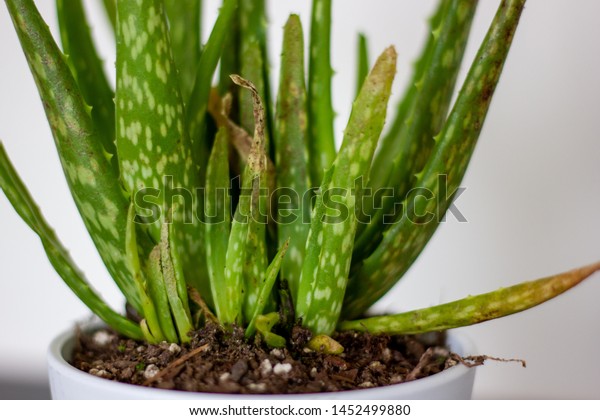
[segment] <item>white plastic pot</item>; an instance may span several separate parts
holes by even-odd
[[[303,399],[312,400],[317,399],[332,400],[336,399],[353,400],[385,399],[391,400],[440,399],[470,399],[472,391],[476,369],[458,365],[432,376],[405,383],[367,389],[324,393],[272,395],[252,395],[201,393],[157,389],[121,383],[97,377],[79,370],[68,363],[74,346],[74,332],[70,330],[60,335],[51,342],[48,355],[49,382],[53,399],[103,399],[108,400],[161,399],[165,400],[186,399],[252,399],[266,399],[270,400],[279,399],[290,400]],[[450,348],[457,354],[466,355],[475,354],[471,342],[462,335],[453,333],[448,335]]]

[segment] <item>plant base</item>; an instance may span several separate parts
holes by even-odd
[[[124,340],[103,329],[75,338],[73,332],[64,333],[52,343],[49,354],[49,369],[52,394],[54,399],[122,399],[153,398],[172,399],[208,398],[355,399],[419,399],[470,398],[475,371],[459,364],[436,374],[444,367],[443,350],[438,346],[425,351],[423,344],[411,337],[378,337],[362,334],[337,337],[347,349],[342,357],[322,355],[304,350],[305,337],[298,330],[294,336],[294,342],[289,350],[270,350],[246,344],[235,333],[225,337],[221,331],[199,331],[189,348],[165,344],[154,346],[140,345],[130,340]],[[452,350],[461,354],[472,354],[472,348],[463,337],[451,335],[448,341]],[[66,360],[70,360],[90,373],[84,372],[70,365]],[[393,385],[393,381],[405,381],[428,375],[432,376]],[[101,350],[109,355],[103,361],[98,358]],[[143,386],[122,383],[117,380],[149,385]],[[173,389],[200,391],[202,392],[181,392]],[[85,348],[72,351],[83,342]]]

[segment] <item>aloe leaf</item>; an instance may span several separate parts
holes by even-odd
[[[186,103],[192,91],[195,79],[197,67],[199,61],[201,46],[201,18],[202,0],[166,0],[164,2],[169,22],[169,30],[174,59],[179,72],[179,77],[182,95]]]
[[[92,39],[81,0],[68,1],[64,0],[56,0],[57,10],[63,51],[67,58],[84,99],[92,108],[91,113],[95,128],[101,132],[104,148],[109,155],[116,155],[115,136],[115,115],[114,94],[105,74],[102,62],[99,57]]]
[[[186,123],[191,141],[194,161],[202,183],[206,165],[209,155],[209,142],[206,136],[206,113],[210,94],[212,78],[222,53],[222,49],[230,27],[234,19],[236,10],[238,6],[238,0],[224,0],[218,16],[209,38],[202,51],[198,65],[193,88],[186,110]]]
[[[319,189],[315,193],[315,201],[313,209],[311,213],[311,224],[306,242],[305,253],[298,288],[297,298],[295,300],[295,311],[297,318],[304,320],[313,300],[313,293],[316,287],[317,275],[321,251],[321,247],[323,235],[323,223],[326,207],[323,196],[330,184],[335,170],[335,165],[332,165],[324,174],[323,180]]]
[[[231,95],[227,94],[225,98],[221,99],[218,95],[217,90],[213,89],[208,107],[208,111],[218,127],[227,129],[230,144],[233,146],[241,162],[235,161],[235,163],[246,165],[252,148],[253,140],[252,136],[241,127],[231,120],[228,114],[231,104]],[[269,192],[269,197],[275,191],[276,181],[276,176],[275,165],[269,156],[266,156],[267,164],[267,181]],[[238,173],[238,168],[231,164],[233,173]]]
[[[185,118],[183,101],[180,93],[177,71],[173,59],[168,34],[166,17],[161,0],[144,0],[139,2],[118,2],[117,61],[117,90],[116,94],[117,118],[117,146],[122,178],[126,189],[134,198],[134,202],[144,210],[153,209],[154,219],[144,219],[145,226],[156,244],[160,242],[162,220],[171,210],[174,203],[182,203],[173,214],[174,234],[172,239],[179,248],[187,250],[181,256],[186,280],[197,289],[208,301],[211,297],[207,273],[204,264],[204,228],[200,226],[197,209],[202,208],[197,193],[201,183],[192,154],[192,145],[185,129]]]
[[[310,180],[307,161],[306,126],[306,92],[304,78],[304,58],[303,33],[300,18],[296,15],[291,15],[285,26],[281,60],[281,73],[275,123],[275,141],[278,195],[277,212],[278,239],[280,247],[290,238],[289,257],[284,260],[281,269],[282,278],[287,280],[294,302],[297,296],[307,238],[310,227],[310,203],[306,201],[309,197]]]
[[[331,182],[324,194],[324,201],[326,205],[325,218],[318,242],[320,253],[315,285],[309,307],[303,317],[303,325],[316,334],[331,334],[334,330],[338,320],[347,283],[357,222],[356,212],[360,211],[361,195],[356,189],[357,182],[367,180],[373,154],[384,124],[387,106],[396,69],[396,53],[393,47],[389,47],[382,53],[365,82],[355,102],[345,131],[344,140],[339,153],[334,162],[335,168]]]
[[[267,71],[268,67],[268,60],[266,34],[266,23],[265,0],[240,0],[240,9],[239,13],[240,19],[240,58],[240,75],[247,80],[251,81],[265,105],[265,150],[269,150],[271,126],[270,103],[270,89]],[[240,124],[246,131],[251,133],[254,131],[253,100],[251,92],[243,89],[239,94],[239,112]]]
[[[270,331],[276,324],[280,322],[280,317],[278,313],[273,312],[268,314],[258,316],[255,324],[257,330],[263,338],[265,342],[269,347],[276,348],[283,348],[286,344],[286,340],[281,336]]]
[[[109,326],[118,332],[134,339],[143,339],[143,334],[139,326],[116,312],[107,305],[98,294],[93,291],[83,274],[72,260],[68,252],[60,242],[52,229],[48,224],[11,163],[0,141],[0,187],[18,214],[39,237],[50,262],[56,271],[65,283],[86,306]]]
[[[138,248],[135,220],[135,207],[132,202],[129,208],[126,232],[126,256],[129,263],[130,272],[136,284],[138,296],[140,297],[141,311],[140,313],[143,317],[145,321],[145,335],[149,342],[156,343],[164,340],[164,336],[161,329],[154,304],[148,295],[146,282],[141,267]]]
[[[234,13],[225,37],[223,47],[223,51],[227,51],[227,54],[223,54],[220,59],[219,70],[218,91],[219,95],[224,96],[227,94],[233,94],[238,89],[234,89],[234,84],[230,77],[231,74],[240,74],[240,61],[241,57],[240,50],[240,12],[239,7]],[[237,117],[237,94],[232,99],[233,107],[236,111],[235,117]]]
[[[188,138],[185,134],[183,124],[183,106],[177,76],[177,71],[172,58],[166,19],[161,0],[144,0],[139,2],[118,2],[117,49],[117,89],[116,93],[117,147],[122,177],[126,190],[133,196],[139,193],[144,194],[149,187],[161,195],[155,197],[153,202],[163,208],[161,217],[165,217],[170,207],[165,186],[167,177],[171,177],[174,187],[193,187],[190,177],[193,169]],[[147,226],[156,243],[160,242],[161,221],[157,220]]]
[[[224,279],[225,286],[218,290],[220,303],[219,312],[218,318],[223,325],[230,325],[241,322],[242,309],[244,300],[244,282],[243,271],[246,259],[246,247],[247,229],[248,221],[243,219],[243,212],[248,217],[249,202],[241,196],[232,221],[227,250],[225,258]],[[247,208],[242,211],[242,206]]]
[[[267,158],[265,149],[266,129],[266,114],[265,109],[257,89],[251,82],[236,75],[231,75],[232,79],[235,83],[251,92],[253,102],[252,106],[254,117],[254,136],[252,146],[243,177],[242,190],[236,216],[246,218],[245,222],[240,219],[239,223],[246,223],[245,260],[243,272],[245,297],[243,307],[245,320],[249,320],[253,316],[255,307],[257,303],[261,280],[264,276],[268,264],[266,244],[266,229],[268,211],[267,206]]]
[[[5,0],[42,100],[66,178],[75,202],[96,247],[110,274],[129,302],[137,311],[141,309],[134,282],[129,275],[128,263],[125,257],[125,235],[129,202],[123,193],[117,172],[106,157],[101,135],[96,129],[87,106],[72,75],[64,57],[53,40],[48,28],[31,0]]]
[[[240,75],[254,84],[262,99],[265,97],[265,86],[263,78],[263,61],[262,52],[258,41],[242,42],[241,55],[241,64]],[[240,125],[245,131],[250,133],[254,132],[254,124],[253,103],[252,92],[243,89],[239,94],[239,111]]]
[[[144,271],[148,286],[149,295],[155,306],[158,320],[161,329],[168,342],[178,342],[178,338],[176,328],[173,322],[167,289],[164,278],[161,257],[161,249],[160,245],[156,245],[150,254],[146,262]]]
[[[339,329],[346,330],[367,331],[371,333],[406,334],[417,334],[432,331],[438,331],[475,324],[513,314],[531,308],[555,297],[578,284],[595,272],[600,270],[600,262],[560,274],[500,289],[496,291],[466,298],[452,302],[428,308],[416,310],[395,315],[374,317],[360,320],[346,321],[340,324]]]
[[[116,18],[116,0],[102,0],[102,1],[106,15],[107,16],[112,28],[114,33],[116,34],[116,25],[117,27]]]
[[[227,296],[221,291],[227,288],[224,276],[224,270],[228,245],[228,239],[231,227],[230,213],[231,201],[229,191],[228,134],[226,128],[220,128],[217,134],[208,164],[206,176],[206,193],[205,204],[206,214],[205,221],[207,245],[206,249],[207,261],[215,310],[218,319],[223,319],[222,308],[227,307]]]
[[[332,104],[331,83],[333,72],[330,62],[331,24],[331,0],[314,0],[312,8],[309,56],[308,95],[309,143],[310,169],[312,185],[320,185],[324,173],[332,164],[336,156],[334,130],[334,119],[335,115]]]
[[[393,196],[384,196],[379,204],[373,199],[366,201],[363,209],[364,215],[371,215],[370,224],[361,224],[358,229],[355,256],[355,260],[368,256],[381,239],[383,231],[395,220],[393,213],[402,214],[398,209],[415,180],[414,175],[420,172],[426,163],[434,146],[433,137],[438,134],[446,118],[476,8],[478,3],[471,0],[453,0],[447,3],[440,3],[443,9],[440,21],[432,30],[430,46],[426,47],[423,62],[419,64],[418,79],[411,88],[409,95],[412,100],[407,107],[402,129],[393,135],[384,137],[382,142],[385,152],[380,154],[372,167],[385,167],[388,171],[383,185],[371,182],[371,187],[376,190],[383,187],[390,187],[393,192]],[[389,149],[387,143],[393,143],[393,154]],[[377,204],[378,210],[374,209],[373,204]]]
[[[254,306],[254,310],[247,328],[245,334],[247,338],[252,336],[255,331],[255,325],[259,316],[262,314],[270,298],[271,293],[276,280],[289,245],[289,240],[283,243],[281,248],[275,256],[267,269],[263,280],[259,290],[257,302]]]
[[[358,37],[357,54],[357,64],[356,95],[357,97],[359,93],[364,81],[368,75],[370,66],[369,61],[368,41],[366,35],[361,32]]]
[[[433,15],[429,18],[429,30],[427,39],[418,59],[415,62],[413,66],[413,73],[402,98],[397,105],[394,117],[390,122],[390,129],[381,139],[373,159],[370,177],[371,186],[375,189],[386,187],[390,173],[389,172],[394,159],[399,153],[402,146],[397,140],[405,127],[405,123],[408,118],[409,110],[418,92],[417,85],[422,78],[427,68],[426,64],[430,61],[435,49],[437,39],[434,35],[436,29],[439,28],[450,4],[454,0],[439,0],[438,4]]]
[[[265,274],[268,264],[268,259],[266,242],[267,208],[266,210],[267,191],[265,179],[267,172],[263,169],[260,173],[252,178],[252,184],[250,188],[242,190],[242,194],[251,194],[249,198],[250,203],[250,207],[247,221],[246,258],[244,273],[245,296],[243,308],[244,319],[249,320],[253,315],[258,301],[261,285],[261,281]]]
[[[172,243],[172,223],[163,223],[161,230],[160,252],[162,272],[167,296],[175,324],[179,335],[180,341],[185,343],[190,341],[189,333],[192,329],[191,317],[187,303],[187,292],[182,269],[173,256],[178,254],[173,252]]]
[[[416,185],[403,204],[403,216],[397,223],[389,227],[375,251],[365,260],[350,281],[344,305],[344,318],[349,319],[358,317],[373,303],[386,293],[413,263],[435,231],[449,206],[465,172],[480,132],[520,17],[525,0],[503,0],[468,74],[454,106],[442,130],[435,138],[436,143],[430,159],[423,170],[417,177]]]
[[[266,170],[266,157],[264,149],[264,110],[257,92],[253,84],[237,75],[231,75],[233,82],[253,92],[255,122],[253,146],[242,179],[242,190],[232,223],[226,257],[225,274],[226,287],[225,292],[227,306],[220,311],[225,314],[221,321],[225,324],[230,324],[241,321],[243,308],[249,315],[253,313],[252,309],[258,298],[258,280],[254,283],[248,281],[263,275],[266,268],[266,249],[264,245],[264,225],[261,238],[258,226],[261,220],[255,220],[259,206],[261,179],[264,175]],[[249,253],[250,248],[258,254]],[[259,246],[262,241],[263,247]]]

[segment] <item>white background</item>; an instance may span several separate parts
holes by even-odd
[[[600,83],[599,25],[600,1],[529,0],[472,162],[462,185],[467,188],[456,204],[469,223],[458,223],[452,218],[441,227],[422,256],[391,295],[379,305],[384,310],[410,309],[440,303],[566,270],[600,259],[600,141],[598,134]],[[492,363],[478,369],[474,398],[600,398],[600,364],[597,360],[600,343],[600,273],[555,300],[525,313],[464,329],[482,354],[527,359],[526,370],[517,365]],[[4,6],[0,6],[0,137],[14,162],[49,221],[98,290],[115,306],[122,300],[106,273],[84,229],[66,187],[40,101]],[[54,335],[89,314],[51,269],[38,240],[12,210],[4,196],[0,194],[0,379],[45,380],[45,348]],[[372,59],[389,44],[395,44],[400,58],[394,93],[397,99],[410,73],[410,67],[426,34],[425,18],[431,13],[435,2],[419,0],[339,0],[334,2],[333,59],[337,135],[340,139],[354,92],[356,31],[369,33]],[[277,74],[282,27],[290,11],[299,12],[308,31],[309,4],[308,0],[270,1],[271,61]],[[481,0],[464,63],[471,61],[500,1]],[[114,54],[104,18],[94,11],[94,29],[111,70]],[[53,33],[57,34],[53,1],[37,1]],[[205,30],[214,18],[218,1],[206,1]]]

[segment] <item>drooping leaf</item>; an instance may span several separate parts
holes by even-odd
[[[53,230],[48,224],[11,163],[0,141],[0,187],[19,215],[39,237],[50,262],[56,271],[65,283],[86,306],[108,325],[120,333],[135,339],[143,339],[143,333],[139,326],[130,320],[111,309],[90,286],[84,275],[72,260],[68,252],[60,242]]]
[[[475,324],[513,314],[531,308],[555,297],[578,284],[595,272],[600,270],[600,262],[567,272],[533,281],[523,283],[488,293],[469,297],[449,303],[390,316],[381,316],[358,320],[341,322],[340,326],[341,330],[367,331],[374,334],[380,333],[395,334],[418,334],[433,331],[440,331]]]

